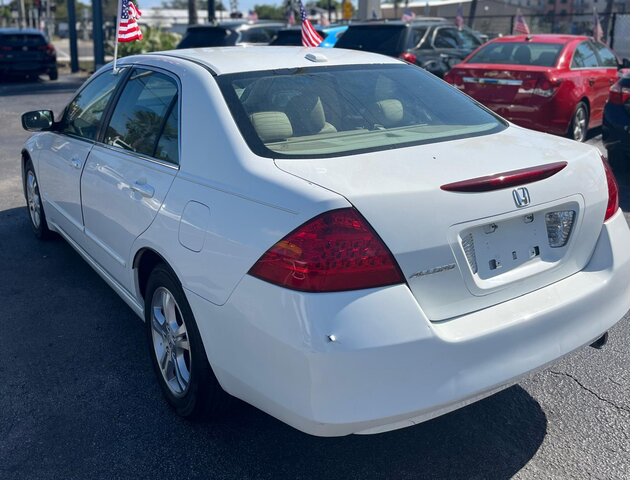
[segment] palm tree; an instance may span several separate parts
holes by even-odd
[[[198,22],[197,15],[197,11],[196,0],[188,0],[188,21],[189,25],[197,24]]]

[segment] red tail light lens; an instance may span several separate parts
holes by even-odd
[[[295,290],[311,292],[329,292],[353,290],[385,286],[404,282],[404,278],[395,260],[388,249],[367,221],[354,208],[345,208],[324,213],[308,221],[278,242],[262,256],[250,270],[249,274],[271,283]]]
[[[630,100],[630,89],[626,87],[622,87],[618,81],[610,88],[608,101],[613,104],[623,105]]]
[[[536,86],[533,90],[532,93],[539,96],[546,97],[550,97],[554,95],[561,83],[561,79],[542,77],[538,81]]]
[[[399,58],[409,63],[414,64],[417,62],[417,58],[415,54],[409,52],[405,52],[401,54]]]
[[[612,170],[608,162],[605,157],[601,157],[603,162],[606,176],[608,191],[608,202],[605,214],[604,222],[605,222],[609,219],[618,211],[619,207],[619,195],[617,182],[614,175]]]

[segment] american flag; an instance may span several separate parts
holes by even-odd
[[[519,34],[529,35],[531,33],[529,28],[524,18],[524,17],[518,9],[516,16],[514,28],[514,33]]]
[[[254,10],[249,10],[247,19],[250,21],[257,21],[259,18],[257,12]]]
[[[406,9],[403,13],[402,17],[402,21],[405,22],[410,22],[414,20],[416,16],[414,12],[408,9]]]
[[[593,36],[597,42],[603,42],[603,38],[604,34],[599,18],[599,16],[595,7],[594,6],[593,19],[593,25],[594,23],[593,32]]]
[[[143,39],[143,35],[137,22],[137,19],[141,17],[141,13],[133,2],[129,0],[121,0],[120,15],[120,22],[119,22],[117,38],[118,42],[129,42]]]
[[[317,47],[323,40],[317,32],[309,20],[308,20],[306,11],[301,0],[300,3],[300,13],[302,28],[302,42],[303,46],[308,47]]]
[[[295,13],[293,8],[291,8],[289,9],[288,20],[288,25],[292,26],[295,25],[296,22],[295,17]]]
[[[455,20],[455,24],[458,28],[460,30],[462,29],[464,25],[463,8],[461,4],[459,4],[457,8],[456,16]]]

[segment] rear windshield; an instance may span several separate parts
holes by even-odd
[[[479,49],[472,57],[467,60],[467,63],[511,64],[516,65],[529,65],[550,67],[555,65],[559,54],[564,46],[563,44],[526,42],[497,42],[495,43],[490,43]]]
[[[9,46],[39,46],[47,44],[44,35],[35,34],[0,34],[0,45]]]
[[[239,35],[234,31],[223,28],[208,28],[206,29],[197,29],[189,30],[179,44],[177,48],[198,48],[224,46],[234,46]]]
[[[226,101],[245,140],[254,153],[267,158],[314,158],[333,157],[476,136],[499,131],[506,127],[493,114],[449,85],[416,67],[405,65],[357,65],[344,67],[318,67],[221,75],[216,77]]]
[[[352,26],[340,37],[335,46],[338,48],[342,48],[372,52],[392,56],[398,56],[404,49],[404,45],[405,31],[408,29],[403,25],[378,25],[374,26]]]

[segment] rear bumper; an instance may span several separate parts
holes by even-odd
[[[584,270],[552,285],[486,309],[442,322],[429,322],[406,285],[360,291],[325,294],[308,294],[283,289],[248,276],[243,279],[224,306],[216,306],[188,291],[187,295],[196,317],[210,362],[224,389],[302,431],[319,436],[338,436],[353,433],[375,433],[411,425],[437,416],[477,400],[591,342],[613,326],[629,309],[629,232],[623,213],[619,212],[603,228],[592,258]]]
[[[555,101],[555,97],[535,105],[486,103],[486,106],[503,117],[517,125],[534,130],[559,135],[564,135],[567,133],[573,112],[571,107],[567,107],[564,103]]]

